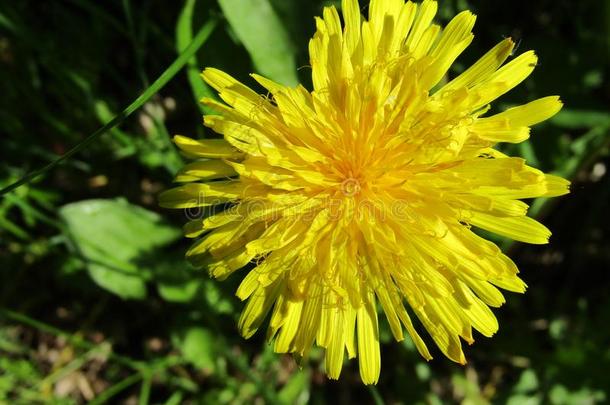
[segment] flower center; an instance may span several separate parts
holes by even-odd
[[[351,177],[347,177],[341,184],[341,192],[344,196],[348,197],[352,197],[356,196],[361,193],[362,188],[360,180],[357,178]]]

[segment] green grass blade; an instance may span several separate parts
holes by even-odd
[[[42,168],[29,173],[17,181],[0,190],[0,195],[10,192],[21,186],[34,180],[57,166],[88,146],[99,137],[120,124],[135,111],[137,110],[168,83],[181,69],[196,52],[205,42],[209,37],[216,25],[216,20],[209,20],[198,32],[189,45],[179,56],[143,93],[112,120],[90,135],[63,155]]]
[[[375,404],[376,405],[385,405],[385,403],[383,399],[376,386],[374,385],[369,385],[367,386]]]
[[[88,362],[96,357],[104,354],[104,350],[94,348],[83,354],[78,356],[73,360],[58,369],[53,371],[47,375],[41,380],[37,382],[39,389],[43,387],[48,387],[54,384],[80,369]]]
[[[256,386],[258,391],[264,399],[266,403],[275,404],[281,403],[277,394],[273,388],[258,374],[254,372],[244,357],[236,355],[232,351],[227,349],[223,353],[228,361],[241,372]]]
[[[16,312],[9,309],[0,307],[0,323],[5,322],[4,318],[23,324],[46,333],[65,338],[67,342],[81,349],[88,350],[99,350],[100,344],[95,344],[85,340],[80,336],[76,334],[72,334],[28,316],[22,313]],[[117,363],[136,370],[142,370],[146,369],[146,365],[139,361],[111,352],[106,355]]]
[[[142,379],[142,373],[135,373],[116,384],[110,387],[103,392],[96,398],[89,402],[89,405],[95,405],[107,403],[111,398],[120,393],[132,385],[138,382]]]
[[[11,233],[18,238],[22,239],[22,240],[26,241],[31,239],[30,235],[24,230],[13,222],[2,216],[0,216],[0,229],[3,229]]]
[[[182,400],[184,395],[182,392],[178,391],[176,392],[174,392],[165,403],[165,405],[178,405],[182,403]]]
[[[10,32],[14,32],[17,30],[16,26],[11,19],[4,14],[4,13],[0,12],[0,28],[3,28]]]
[[[214,112],[200,103],[200,100],[204,97],[214,98],[215,94],[208,85],[204,82],[200,76],[201,69],[198,64],[196,54],[193,54],[187,63],[186,70],[187,77],[196,102],[201,112],[207,114]],[[192,40],[192,23],[196,0],[186,0],[177,22],[176,31],[176,48],[179,53],[183,52]]]
[[[142,386],[141,387],[139,399],[139,405],[148,405],[150,402],[150,398],[152,386],[152,380],[153,376],[149,373],[148,373],[143,376]]]
[[[85,0],[68,0],[68,2],[73,4],[78,7],[88,12],[95,18],[102,21],[110,26],[115,30],[126,36],[129,35],[125,28],[113,15],[109,13],[102,7],[98,3]]]

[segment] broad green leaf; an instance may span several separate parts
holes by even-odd
[[[191,280],[179,284],[175,284],[164,282],[158,282],[158,291],[162,298],[170,302],[178,302],[182,303],[191,301],[197,294],[201,285],[200,280]]]
[[[184,303],[192,301],[195,297],[200,296],[204,284],[207,280],[207,275],[203,275],[192,271],[184,259],[182,252],[175,257],[170,257],[165,260],[160,261],[155,267],[155,279],[160,296],[166,301]]]
[[[85,261],[90,275],[98,285],[124,298],[142,299],[146,296],[145,280],[149,275],[147,269],[155,263],[154,256],[156,250],[180,237],[180,230],[163,223],[159,215],[121,200],[99,200],[86,200],[66,205],[60,208],[60,214],[79,253]]]
[[[263,75],[282,84],[293,86],[298,84],[297,71],[294,47],[285,28],[268,0],[218,0],[223,12],[232,28],[249,53],[256,69]]]

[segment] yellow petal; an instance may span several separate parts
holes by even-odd
[[[507,119],[511,127],[528,127],[549,119],[561,110],[563,104],[558,96],[550,96],[548,97],[541,98],[527,104],[511,108],[497,115],[485,119],[483,120],[496,119]]]
[[[467,221],[471,224],[484,229],[515,240],[535,244],[547,244],[552,233],[543,225],[531,218],[527,217],[500,217],[477,212],[473,212],[471,217],[470,215]]]
[[[245,248],[242,248],[226,256],[219,260],[213,261],[209,261],[207,264],[208,270],[211,276],[221,281],[225,279],[234,272],[245,266],[256,257]]]
[[[530,131],[528,127],[524,126],[513,126],[509,120],[505,118],[495,116],[487,118],[479,119],[469,128],[471,133],[483,139],[495,142],[500,142],[519,143],[528,139],[530,135]]]
[[[548,119],[557,113],[561,109],[562,104],[558,97],[552,96],[536,100],[527,104],[509,109],[499,114],[492,116],[478,119],[470,128],[471,132],[484,139],[496,142],[504,142],[519,143],[529,138],[530,132],[528,127]]]
[[[244,189],[244,185],[237,181],[233,182],[219,182],[203,184],[201,183],[189,183],[176,188],[165,191],[159,195],[159,205],[165,208],[189,208],[213,205],[227,202],[238,198]]]
[[[317,285],[311,285],[311,296],[305,301],[299,327],[300,333],[298,333],[295,339],[295,351],[304,357],[307,357],[315,338],[320,325],[322,306],[322,299],[321,295],[322,289]]]
[[[213,139],[197,140],[179,135],[175,135],[173,140],[180,149],[189,155],[196,158],[237,158],[241,155],[237,150],[224,140],[220,139]]]
[[[258,329],[262,323],[281,290],[283,283],[279,280],[273,284],[264,288],[259,288],[249,299],[238,321],[238,327],[243,337],[247,339],[251,337]]]
[[[542,195],[545,197],[552,197],[564,195],[570,192],[570,181],[567,180],[555,175],[545,174],[545,178],[546,192]]]
[[[174,180],[176,182],[191,182],[203,180],[211,180],[229,177],[236,174],[235,170],[230,166],[221,160],[212,159],[210,160],[193,162],[184,166],[177,174]]]
[[[232,222],[243,220],[243,214],[232,209],[227,210],[215,215],[211,215],[204,219],[195,219],[186,223],[184,227],[184,233],[186,237],[193,238],[198,236],[202,233],[209,230],[218,228]]]
[[[328,377],[332,379],[338,379],[341,372],[344,358],[345,344],[345,334],[343,317],[345,316],[345,312],[338,308],[322,309],[322,317],[321,322],[326,324],[327,331],[328,336],[326,345],[325,366]]]
[[[212,68],[206,68],[201,75],[204,80],[211,86],[219,92],[224,101],[230,105],[235,106],[240,100],[245,101],[251,105],[258,105],[262,100],[261,96],[226,73],[220,70]]]
[[[420,41],[424,33],[428,28],[437,12],[438,6],[436,1],[428,0],[424,0],[418,8],[416,18],[412,28],[406,40],[405,44],[410,50],[416,47]]]
[[[293,351],[293,345],[295,337],[297,333],[303,307],[303,302],[292,302],[288,301],[287,308],[284,313],[280,315],[283,319],[281,328],[279,334],[276,339],[274,350],[279,353],[285,353]]]
[[[461,348],[461,344],[457,335],[448,330],[446,326],[442,323],[434,313],[423,310],[416,310],[416,314],[437,345],[444,355],[453,361],[462,364],[466,364],[466,360],[463,352]]]
[[[356,48],[360,39],[360,28],[361,18],[359,4],[357,0],[342,0],[342,12],[345,23],[345,39],[349,52],[352,53]]]
[[[470,320],[475,328],[486,337],[490,337],[497,332],[499,325],[496,318],[487,305],[486,305],[478,298],[471,293],[471,299],[470,304],[467,308],[463,308],[464,312]]]
[[[443,31],[441,37],[429,55],[437,60],[428,68],[422,77],[422,87],[431,88],[437,84],[443,77],[457,58],[466,48],[472,41],[474,37],[471,32],[475,22],[476,16],[467,10],[455,16]]]
[[[444,86],[439,92],[458,89],[462,87],[472,87],[488,79],[504,62],[512,52],[514,45],[513,39],[507,38],[493,48],[468,69]]]
[[[519,84],[529,76],[537,65],[538,59],[534,51],[529,51],[522,54],[510,62],[499,69],[494,73],[484,82],[479,85],[483,88],[494,89],[480,98],[473,109],[479,108],[485,105],[509,91]]]
[[[373,297],[369,296],[369,300],[357,310],[357,329],[359,368],[362,381],[366,384],[376,384],[378,380],[380,372],[380,349],[378,324],[376,311],[372,301]]]
[[[286,88],[285,86],[275,82],[258,74],[252,73],[251,76],[253,78],[261,85],[273,94],[278,93]]]

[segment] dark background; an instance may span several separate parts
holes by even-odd
[[[170,186],[173,175],[183,162],[169,141],[170,134],[205,135],[196,99],[208,91],[195,77],[203,66],[217,66],[252,86],[248,71],[277,72],[277,78],[299,79],[309,88],[307,43],[314,30],[313,17],[332,1],[273,0],[269,14],[261,11],[269,0],[172,1],[0,0],[0,185],[4,186],[52,161],[116,115],[148,87],[177,58],[179,51],[207,20],[216,19],[219,25],[188,66],[175,75],[169,84],[117,128],[97,139],[60,167],[0,199],[0,403],[82,403],[90,401],[133,404],[226,403],[431,403],[588,404],[610,402],[610,177],[608,173],[610,134],[610,1],[543,0],[535,2],[441,1],[437,22],[445,23],[460,10],[469,9],[478,14],[474,42],[451,71],[453,76],[507,35],[519,42],[518,53],[535,48],[541,63],[526,82],[494,104],[498,110],[548,95],[561,95],[566,108],[549,122],[535,127],[531,141],[503,150],[525,157],[531,165],[573,180],[572,194],[550,201],[535,201],[530,214],[542,220],[554,233],[549,246],[529,246],[498,240],[519,266],[529,288],[525,295],[507,294],[507,304],[496,311],[501,329],[491,340],[479,336],[474,346],[465,348],[469,363],[464,367],[450,363],[436,349],[429,364],[419,357],[410,341],[395,343],[382,321],[382,374],[376,390],[361,385],[355,360],[346,364],[338,383],[324,377],[321,351],[314,350],[310,360],[299,366],[291,357],[273,354],[261,331],[247,342],[237,334],[236,320],[243,305],[233,295],[240,273],[221,283],[189,268],[182,256],[188,245],[178,229],[185,221],[183,213],[163,211],[156,206],[156,193]],[[280,57],[274,57],[273,46],[289,50]],[[255,3],[257,12],[242,12]]]

